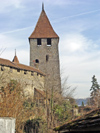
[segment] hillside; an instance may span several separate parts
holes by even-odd
[[[87,103],[89,99],[90,98],[83,98],[85,99],[80,98],[79,99],[75,99],[76,102],[78,106],[81,106],[82,104],[83,101],[85,106],[86,104],[87,106]]]

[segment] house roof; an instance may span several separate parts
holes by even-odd
[[[17,69],[23,70],[36,72],[45,76],[45,74],[41,71],[40,70],[33,67],[22,64],[19,63],[17,56],[15,57],[14,58],[12,62],[11,61],[6,59],[0,58],[0,65],[5,66],[11,67]]]
[[[48,18],[44,10],[44,8],[43,8],[37,23],[35,28],[33,32],[30,36],[29,39],[34,38],[59,38],[59,37],[55,32],[53,29],[53,27],[52,27]]]
[[[80,131],[78,132],[83,131],[91,131],[89,130],[94,131],[100,131],[100,108],[96,108],[98,109],[95,109],[89,112],[84,115],[79,117],[64,124],[60,126],[54,128],[55,131],[66,131],[66,133],[68,132],[75,131]]]

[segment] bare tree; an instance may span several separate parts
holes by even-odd
[[[1,57],[2,53],[7,49],[2,47],[0,49],[0,55]]]

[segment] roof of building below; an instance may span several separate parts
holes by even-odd
[[[15,60],[14,59],[11,63],[11,61],[6,59],[0,58],[0,65],[5,66],[6,66],[17,69],[29,71],[36,72],[40,74],[45,75],[43,72],[38,69],[37,69],[33,67],[22,64],[19,63],[17,56],[14,58]]]
[[[29,39],[34,38],[59,38],[59,37],[55,32],[52,27],[48,18],[44,10],[43,8],[39,18],[35,28],[33,32],[30,36]]]
[[[82,132],[85,131],[83,132],[88,131],[100,131],[100,108],[96,108],[98,109],[95,109],[86,114],[84,114],[84,115],[79,117],[64,124],[53,129],[56,131],[63,131],[64,132],[65,131],[66,133],[69,132],[67,133],[73,132],[77,131],[75,132],[79,133],[77,132],[81,133],[82,130]]]

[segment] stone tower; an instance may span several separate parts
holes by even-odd
[[[56,90],[60,90],[61,88],[60,72],[59,63],[59,53],[58,49],[59,37],[55,32],[52,27],[48,18],[44,10],[44,6],[42,4],[42,11],[39,18],[35,28],[33,32],[30,36],[29,38],[30,48],[30,66],[33,66],[38,68],[43,71],[46,75],[45,82],[45,89],[50,89],[54,88]]]

